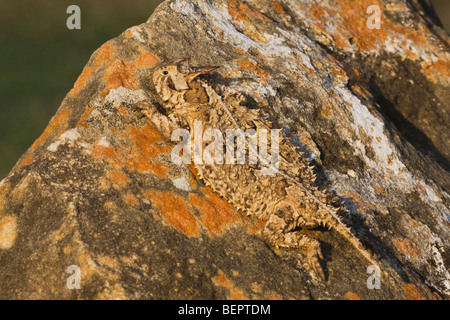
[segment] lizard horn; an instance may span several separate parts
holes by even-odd
[[[218,66],[214,66],[212,67],[205,67],[195,68],[195,71],[191,72],[185,76],[188,81],[191,81],[197,77],[197,76],[211,72],[219,68]]]

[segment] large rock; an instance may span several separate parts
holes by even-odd
[[[449,86],[450,56],[448,36],[438,25],[425,1],[390,0],[350,1],[177,0],[163,3],[146,23],[131,28],[102,46],[95,52],[44,132],[21,158],[6,179],[0,183],[0,299],[31,298],[220,299],[429,299],[446,297],[450,294],[449,169]],[[145,118],[138,118],[130,106],[146,98],[158,104],[150,79],[152,67],[158,62],[190,56],[192,65],[217,65],[221,67],[208,78],[213,85],[222,85],[248,96],[253,106],[259,106],[274,116],[288,129],[304,138],[297,143],[317,165],[320,187],[328,187],[341,197],[350,213],[345,220],[361,241],[379,257],[382,275],[380,290],[367,288],[367,261],[335,232],[322,230],[309,232],[321,241],[326,260],[327,281],[316,280],[305,263],[302,253],[295,250],[279,250],[275,253],[259,236],[263,223],[236,211],[195,177],[189,166],[173,165],[170,156],[171,146]],[[381,29],[368,29],[368,5],[378,5],[381,10]],[[73,265],[81,270],[81,289],[69,289],[65,283],[73,274],[66,270]]]

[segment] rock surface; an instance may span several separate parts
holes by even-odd
[[[450,295],[450,213],[449,209],[450,107],[450,55],[448,35],[441,29],[426,1],[387,0],[351,1],[176,0],[163,3],[145,23],[131,28],[102,46],[94,53],[48,126],[0,185],[0,299],[401,299],[442,299]],[[213,85],[224,85],[248,96],[253,103],[275,116],[286,128],[309,138],[297,143],[317,163],[320,187],[330,187],[343,200],[350,213],[346,221],[365,246],[378,254],[382,273],[380,290],[367,288],[367,262],[347,242],[332,231],[310,231],[311,235],[322,242],[328,273],[327,281],[316,280],[303,262],[301,252],[279,249],[276,255],[259,236],[264,222],[251,219],[236,211],[193,176],[190,166],[173,165],[170,156],[171,146],[145,118],[139,119],[130,106],[146,98],[158,103],[150,79],[152,67],[158,62],[190,57],[192,65],[217,65],[221,67],[209,78]],[[369,29],[367,7],[377,5],[381,11],[381,29]],[[81,270],[81,289],[69,289],[66,284],[71,274],[66,271],[73,264]]]

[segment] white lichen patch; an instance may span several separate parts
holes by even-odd
[[[355,171],[350,169],[350,170],[347,171],[347,175],[353,178],[357,177],[356,176],[356,175]]]
[[[5,216],[7,217],[3,217],[0,221],[0,249],[10,249],[13,245],[17,236],[17,225],[16,218],[12,216]]]
[[[392,143],[385,126],[381,119],[370,112],[366,106],[362,104],[360,100],[345,88],[333,87],[345,102],[347,107],[350,111],[353,118],[351,123],[351,127],[355,132],[354,136],[348,133],[345,129],[336,127],[341,136],[354,148],[354,154],[361,158],[371,170],[372,181],[377,181],[378,185],[386,190],[393,188],[399,189],[406,193],[418,192],[421,200],[435,208],[436,212],[440,214],[446,221],[450,221],[450,212],[443,203],[441,196],[436,193],[432,187],[422,180],[412,174],[401,160],[398,149]],[[365,198],[372,204],[377,203],[377,193],[369,185],[361,186],[362,190],[352,190],[356,193],[363,193]],[[355,138],[364,136],[369,138],[371,143]],[[370,158],[366,149],[368,144],[373,151]],[[340,185],[339,178],[333,174],[337,178],[332,178],[336,186]],[[374,174],[378,176],[376,180]]]
[[[389,36],[384,43],[384,47],[385,51],[398,55],[399,53],[406,57],[411,56],[411,54],[408,55],[408,52],[415,54],[422,61],[430,63],[434,62],[437,59],[433,51],[430,51],[429,46],[418,45],[411,40],[405,37],[406,36],[397,32],[394,37]]]
[[[68,130],[61,135],[58,139],[49,146],[47,148],[48,151],[52,152],[56,152],[59,146],[63,144],[70,143],[68,144],[72,143],[81,137],[81,136],[76,128],[74,128]]]
[[[181,190],[189,192],[193,190],[191,188],[189,184],[189,183],[185,177],[180,177],[182,178],[173,179],[172,182],[174,186]]]
[[[418,186],[420,186],[424,192],[420,192],[431,201],[439,202],[442,201],[441,199],[431,187],[424,182],[423,181],[419,181],[418,184]]]
[[[203,15],[209,18],[203,22],[214,24],[211,29],[220,30],[223,37],[223,41],[230,44],[234,47],[247,51],[251,48],[255,48],[270,61],[275,61],[277,57],[285,57],[293,55],[294,51],[302,57],[304,63],[307,68],[313,68],[309,58],[299,50],[297,48],[306,48],[307,44],[303,41],[306,37],[296,32],[287,32],[279,28],[275,29],[281,34],[270,34],[266,32],[262,33],[260,37],[265,41],[258,41],[248,36],[236,28],[237,25],[240,29],[248,27],[239,21],[235,21],[224,4],[218,8],[214,4],[207,2],[201,2],[197,3],[198,7],[191,2],[179,0],[171,3],[172,10],[180,13],[192,20],[197,21],[201,16],[198,11],[200,9]],[[286,38],[298,44],[296,49],[286,44]]]
[[[388,136],[386,135],[387,131],[383,122],[368,110],[366,106],[362,104],[360,100],[345,88],[338,87],[334,87],[335,91],[342,97],[349,107],[353,117],[353,121],[352,126],[358,137],[363,135],[371,137],[371,146],[374,152],[374,159],[370,159],[367,155],[365,148],[366,143],[359,140],[348,141],[355,147],[355,154],[359,155],[372,168],[377,168],[378,171],[387,173],[387,175],[392,174],[398,175],[406,171],[406,167],[399,159],[395,150]],[[362,130],[365,132],[360,132]]]
[[[146,43],[146,40],[144,36],[143,35],[145,31],[144,30],[141,26],[134,26],[126,30],[132,35],[133,38],[142,43]]]
[[[6,178],[2,180],[0,180],[0,188],[1,190],[4,186],[5,184],[6,186],[7,179]]]
[[[91,148],[91,144],[88,143],[83,141],[79,141],[78,143],[83,149],[84,147],[84,152],[87,154],[92,154]]]
[[[102,146],[106,148],[109,148],[111,145],[107,139],[105,138],[107,137],[102,137],[97,143],[97,145]]]
[[[439,242],[430,242],[431,252],[431,257],[436,267],[435,273],[439,276],[441,280],[440,283],[443,288],[444,293],[448,295],[450,294],[450,273],[447,269],[445,265],[444,260],[442,256],[441,251],[443,251],[442,247],[442,243],[439,239]]]
[[[431,205],[436,211],[436,212],[440,213],[445,220],[450,223],[450,212],[444,203],[442,199],[433,189],[433,188],[423,181],[418,179],[414,179],[415,186],[418,187],[419,191],[418,193],[423,201]]]
[[[213,22],[213,29],[221,30],[224,36],[224,40],[235,46],[247,51],[252,46],[253,40],[247,37],[238,31],[232,23],[232,18],[223,5],[219,10],[212,4],[208,2],[198,2],[198,8],[192,3],[188,1],[179,0],[171,3],[170,5],[171,9],[183,15],[196,22],[197,22],[199,18],[198,9],[202,11],[203,15],[208,17],[208,22]]]
[[[117,107],[124,104],[131,105],[136,103],[147,99],[148,97],[142,89],[134,90],[126,88],[121,86],[116,89],[112,89],[105,98],[103,104],[107,103],[111,103],[113,107]]]

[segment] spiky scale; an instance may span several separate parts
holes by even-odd
[[[319,262],[323,258],[318,241],[296,231],[294,227],[311,228],[323,226],[336,230],[361,252],[363,256],[373,264],[376,264],[369,253],[363,248],[359,241],[343,223],[337,213],[339,209],[329,204],[327,198],[329,194],[327,190],[321,190],[312,184],[316,179],[315,169],[311,162],[300,155],[290,140],[283,138],[280,144],[280,157],[278,174],[263,177],[253,165],[243,164],[214,164],[208,169],[204,166],[196,165],[199,177],[216,192],[226,199],[237,209],[243,211],[248,215],[267,221],[262,233],[265,240],[273,247],[291,247],[305,249],[308,262],[318,276],[325,278]],[[219,129],[223,134],[228,129],[246,129],[254,125],[257,130],[264,129],[277,128],[277,123],[265,115],[258,109],[249,110],[245,106],[245,98],[240,94],[221,97],[221,92],[226,91],[226,86],[220,90],[214,89],[208,84],[197,79],[197,76],[212,71],[215,67],[194,68],[180,65],[181,61],[176,61],[156,68],[153,73],[153,79],[156,90],[165,104],[166,109],[170,116],[183,119],[192,130],[195,121],[202,120],[204,131],[209,128]],[[152,121],[159,117],[153,111],[143,113]],[[149,104],[143,104],[148,108]]]

